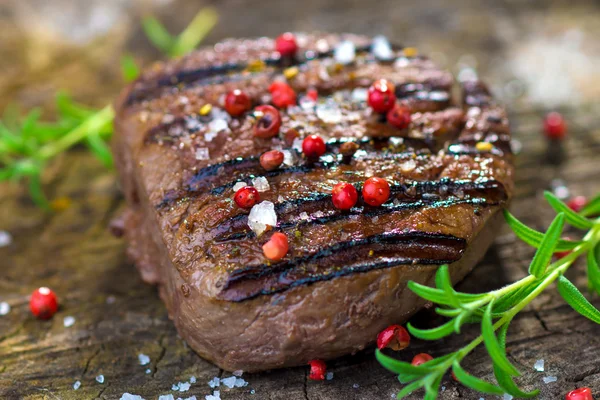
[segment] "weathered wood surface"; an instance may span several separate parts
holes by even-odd
[[[0,228],[13,234],[14,244],[0,249],[0,301],[11,303],[11,313],[0,317],[0,399],[118,399],[126,391],[152,400],[163,394],[202,399],[211,392],[207,383],[213,376],[230,376],[194,354],[178,337],[154,288],[143,284],[133,266],[124,258],[124,243],[110,235],[106,225],[123,208],[114,173],[104,168],[81,149],[60,157],[46,176],[48,193],[54,198],[67,197],[72,203],[62,211],[49,215],[35,209],[20,186],[0,185]],[[319,1],[289,2],[266,0],[244,4],[232,0],[217,3],[223,20],[209,40],[238,35],[276,34],[285,29],[317,29],[385,34],[433,52],[446,52],[448,65],[478,63],[478,68],[505,95],[520,87],[511,75],[519,72],[528,53],[547,55],[544,40],[561,41],[557,38],[571,28],[592,65],[598,67],[600,50],[587,42],[598,37],[599,6],[592,2],[515,3],[508,1],[461,1],[451,6],[442,1],[379,2]],[[540,194],[556,178],[564,178],[573,194],[591,195],[600,190],[600,108],[592,102],[597,94],[600,69],[587,67],[574,71],[565,67],[583,106],[569,108],[570,96],[556,98],[569,120],[571,137],[566,144],[566,162],[559,167],[547,164],[546,147],[539,134],[544,107],[530,101],[532,96],[503,96],[511,105],[516,136],[524,144],[518,160],[517,196],[511,208],[518,217],[539,230],[547,226],[553,215]],[[586,385],[600,393],[600,328],[574,313],[551,289],[515,319],[509,332],[508,349],[510,357],[525,374],[518,380],[527,389],[542,388],[541,399],[558,399],[575,387]],[[153,53],[139,36],[139,25],[117,30],[124,38],[107,45],[109,57],[94,56],[82,61],[76,57],[60,60],[60,69],[51,63],[33,65],[29,55],[43,46],[20,48],[22,32],[3,31],[0,54],[13,54],[12,63],[0,56],[2,103],[16,100],[27,105],[44,104],[56,86],[64,86],[97,104],[113,96],[119,85],[115,60],[123,45],[149,58]],[[378,365],[370,350],[327,363],[335,378],[325,382],[309,382],[305,367],[244,376],[250,386],[232,389],[220,388],[222,399],[284,399],[288,400],[365,399],[390,399],[401,387],[396,378]],[[493,289],[525,275],[533,249],[518,242],[505,226],[483,262],[461,285],[461,289],[476,291]],[[28,312],[27,298],[32,289],[43,285],[53,287],[61,299],[61,311],[49,322],[36,321]],[[437,356],[460,347],[479,330],[475,326],[459,336],[432,343],[416,341],[399,356],[406,360],[423,350]],[[159,9],[175,31],[185,24],[198,5],[188,2],[179,9],[172,3]],[[493,380],[485,350],[479,349],[463,363],[468,372]],[[10,27],[24,26],[17,11],[25,4],[38,5],[37,1],[8,1],[0,14]],[[446,379],[441,399],[481,397]],[[90,87],[64,77],[68,71],[85,71],[84,77],[95,77]],[[185,394],[171,391],[172,384],[187,381],[192,375],[198,379]],[[581,286],[586,283],[581,263],[568,274]],[[430,311],[422,311],[414,320],[424,326],[436,319]],[[59,46],[46,50],[54,57],[66,54],[66,48],[83,54],[85,50]],[[545,359],[546,372],[534,372],[533,365],[537,359]],[[151,357],[149,366],[138,365],[140,352]],[[69,328],[62,325],[65,316],[74,316],[77,322]],[[543,384],[542,377],[557,376],[556,383]],[[126,10],[135,17],[141,8],[139,4]],[[100,373],[106,378],[102,385],[94,380]],[[78,391],[71,386],[78,379],[82,384]],[[19,70],[34,74],[28,81]],[[561,76],[556,76],[559,91]]]

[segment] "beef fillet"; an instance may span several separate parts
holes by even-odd
[[[352,35],[297,34],[299,49],[295,57],[279,57],[272,39],[227,40],[174,61],[153,66],[123,92],[117,102],[113,149],[128,205],[124,226],[130,254],[145,281],[156,285],[181,336],[202,356],[226,370],[256,371],[304,364],[313,358],[328,359],[358,351],[374,342],[378,333],[388,325],[402,323],[425,303],[406,288],[409,279],[429,286],[439,265],[448,263],[454,282],[463,278],[486,251],[513,189],[513,170],[506,110],[494,103],[486,86],[478,81],[461,82],[462,96],[452,96],[453,78],[449,72],[438,69],[430,59],[378,41],[374,48],[370,38]],[[259,116],[251,111],[232,117],[224,110],[225,94],[237,88],[248,94],[253,107],[273,101],[268,87],[276,80],[287,81],[297,94],[297,104],[280,110],[282,122],[277,136],[266,139],[253,135]],[[354,184],[359,191],[367,177],[383,177],[390,183],[391,198],[380,207],[370,207],[360,200],[347,212],[334,208],[331,198],[332,186],[341,181]],[[412,110],[410,126],[400,130],[367,106],[367,87],[382,77],[393,83],[396,102]],[[238,207],[232,199],[241,182],[257,187],[262,201],[273,203],[277,225],[259,235],[256,225],[248,222],[249,210]],[[286,233],[290,249],[281,261],[269,262],[261,249],[274,232]],[[326,153],[317,160],[308,160],[301,153],[302,137],[318,133],[326,142]],[[276,169],[264,170],[259,159],[264,152],[276,149],[284,152],[284,163]],[[259,213],[259,222],[270,216]]]

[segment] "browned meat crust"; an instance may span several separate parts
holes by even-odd
[[[294,128],[302,136],[316,132],[327,139],[327,153],[316,162],[307,162],[279,136],[266,140],[253,137],[254,118],[249,114],[230,119],[222,109],[223,95],[233,89],[243,89],[256,105],[269,102],[268,85],[281,77],[291,61],[277,58],[272,39],[228,40],[167,64],[157,64],[123,92],[116,105],[117,115],[113,149],[129,207],[126,217],[125,235],[130,244],[129,252],[146,282],[156,284],[182,337],[200,354],[225,369],[253,371],[302,364],[313,358],[330,358],[365,348],[387,324],[403,322],[424,304],[405,289],[408,279],[429,284],[438,265],[450,262],[453,279],[461,280],[488,247],[498,212],[511,198],[513,173],[508,122],[504,109],[494,103],[488,90],[481,82],[464,82],[461,102],[452,98],[453,77],[424,57],[407,57],[395,46],[393,61],[377,61],[370,50],[371,39],[352,35],[298,35],[301,56],[295,62],[298,72],[289,82],[299,95],[300,105],[282,111],[282,133]],[[234,184],[264,176],[270,185],[260,198],[274,203],[278,221],[275,229],[290,237],[290,250],[283,260],[273,264],[264,258],[261,247],[275,230],[257,237],[248,225],[248,212],[232,202]],[[394,81],[398,101],[413,109],[410,128],[400,131],[388,125],[362,101],[363,89],[380,77]],[[391,199],[379,208],[359,203],[347,213],[333,207],[330,188],[341,180],[360,186],[369,176],[385,177],[391,184]],[[342,39],[356,43],[356,61],[343,67],[333,62],[332,51]],[[263,152],[276,148],[286,150],[287,163],[272,171],[262,170],[258,158]],[[301,98],[309,88],[316,88],[321,97],[318,105],[304,104]],[[341,143],[355,141],[360,149],[350,158],[339,153]],[[207,104],[214,105],[209,115],[201,115],[200,109]]]

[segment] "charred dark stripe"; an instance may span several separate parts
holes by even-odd
[[[453,236],[416,231],[405,233],[387,233],[370,236],[362,239],[343,242],[324,248],[312,254],[293,258],[287,261],[273,265],[262,264],[233,271],[222,286],[220,298],[232,301],[241,301],[263,294],[270,294],[298,286],[331,279],[336,277],[406,264],[441,264],[454,262],[460,258],[466,246],[466,240]]]
[[[133,90],[128,97],[126,104],[129,105],[145,100],[154,96],[166,87],[172,87],[180,85],[199,84],[211,84],[227,82],[236,78],[230,74],[243,71],[249,67],[249,63],[225,63],[220,65],[213,65],[206,67],[190,70],[181,70],[169,75],[164,76],[152,83],[152,85],[144,86],[145,81],[140,81],[136,84],[142,86]],[[293,65],[299,66],[311,60],[327,58],[333,56],[333,49],[325,52],[306,51],[303,61],[302,59],[292,60],[278,57],[263,59],[262,60],[267,66],[286,67]],[[366,52],[370,50],[371,44],[357,48],[356,52]],[[265,73],[261,72],[242,77],[236,77],[243,79]],[[210,81],[214,77],[219,77],[219,81]],[[395,50],[400,49],[396,45]]]
[[[507,195],[503,185],[496,181],[475,182],[469,181],[453,181],[449,179],[443,179],[439,181],[416,182],[408,185],[391,184],[391,200],[382,206],[374,208],[360,204],[356,207],[346,212],[341,212],[333,207],[330,194],[322,193],[313,193],[302,198],[286,201],[276,205],[276,212],[279,218],[278,228],[285,230],[298,228],[310,224],[325,224],[358,215],[375,216],[387,214],[398,211],[428,207],[440,208],[460,204],[476,204],[484,206],[498,205],[506,201]],[[248,237],[254,237],[254,233],[247,226],[247,214],[238,214],[219,225],[213,232],[215,240],[221,242],[242,239]],[[304,220],[298,216],[304,212],[310,215],[320,211],[324,216],[314,217]],[[361,189],[357,184],[357,189],[360,193]],[[400,201],[394,205],[394,200]]]

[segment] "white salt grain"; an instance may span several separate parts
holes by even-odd
[[[508,394],[504,394],[503,399],[504,400],[512,400],[513,398],[513,396]]]
[[[197,400],[196,396],[192,396],[184,399],[179,398],[176,400]]]
[[[69,327],[73,326],[76,320],[75,319],[73,316],[67,316],[63,319],[63,323],[64,327]]]
[[[293,166],[295,163],[295,157],[293,153],[291,151],[287,150],[282,150],[282,152],[284,155],[283,164],[289,166]]]
[[[215,377],[210,381],[208,383],[209,387],[214,388],[219,386],[220,384],[220,378],[216,377]]]
[[[368,98],[368,89],[364,88],[354,88],[351,94],[351,98],[353,102],[366,102]]]
[[[380,35],[373,38],[371,49],[372,52],[375,57],[380,60],[389,60],[393,58],[392,48],[388,40],[385,36]]]
[[[0,305],[0,315],[6,315],[10,312],[11,308],[9,304],[6,302],[1,302]]]
[[[411,159],[401,164],[400,167],[401,171],[406,173],[407,172],[413,171],[416,167],[416,162],[413,160]]]
[[[12,242],[12,236],[6,231],[0,231],[0,247],[5,247],[11,244]]]
[[[265,192],[269,190],[270,186],[267,179],[265,177],[261,176],[252,179],[252,183],[258,192]]]
[[[105,379],[103,375],[99,375],[97,376],[96,376],[95,380],[99,383],[104,383]]]
[[[214,391],[212,395],[207,395],[205,396],[205,400],[221,400],[220,396],[220,392],[218,391]]]
[[[235,370],[232,374],[235,376],[240,377],[242,376],[244,371],[242,370]]]
[[[330,101],[317,105],[316,110],[316,116],[320,119],[325,123],[334,124],[341,122],[342,118],[342,113],[340,109],[335,102]]]
[[[539,372],[543,372],[544,370],[544,361],[542,358],[541,360],[537,360],[534,365],[534,369]]]
[[[334,373],[332,372],[327,372],[326,376],[326,380],[332,380],[334,376]]]
[[[353,383],[353,388],[356,389],[360,388],[359,387],[359,384],[355,383],[354,385]]]
[[[179,382],[178,384],[179,388],[177,389],[181,392],[189,391],[191,384],[187,382]]]
[[[106,304],[111,304],[115,303],[116,299],[114,296],[108,296],[106,300]]]
[[[556,376],[548,376],[543,378],[543,382],[546,384],[558,381]]]
[[[138,358],[140,366],[141,365],[146,365],[150,363],[150,357],[144,354],[140,353],[139,355],[138,353]]]
[[[235,386],[236,378],[237,377],[233,376],[231,377],[225,378],[221,380],[221,383],[227,387],[229,388],[233,388]]]
[[[236,192],[242,188],[246,186],[248,186],[246,182],[237,182],[233,187],[233,191]]]
[[[191,376],[189,380],[190,384],[191,382],[192,384],[197,382],[197,380],[195,376]]]
[[[196,160],[208,160],[210,157],[208,148],[202,147],[204,148],[200,148],[196,149],[195,156]]]
[[[160,395],[158,399],[159,400],[174,400],[174,396],[171,394],[167,394],[169,395]]]
[[[342,41],[334,50],[334,58],[337,63],[342,64],[348,64],[352,63],[355,59],[356,55],[356,48],[353,42],[349,41]]]
[[[275,227],[277,224],[277,216],[275,212],[274,205],[272,202],[264,201],[260,203],[253,206],[248,217],[248,223],[249,227],[253,230],[257,237],[259,236],[266,230],[267,226]]]
[[[76,390],[78,390],[80,388],[81,384],[81,382],[80,381],[76,381],[73,385],[73,389]]]
[[[179,391],[179,384],[173,384],[171,390],[175,391]]]
[[[250,392],[250,394],[255,394],[256,393],[255,389],[251,389]]]
[[[128,394],[130,393],[125,393],[121,396],[120,400],[144,400],[144,398],[138,395]]]
[[[151,369],[146,369],[145,373],[147,374],[151,374]]]
[[[216,119],[211,121],[208,125],[209,132],[218,133],[222,131],[229,131],[229,127],[227,121],[223,119]]]
[[[298,152],[302,152],[302,147],[303,139],[297,138],[295,138],[292,144],[292,148]]]

